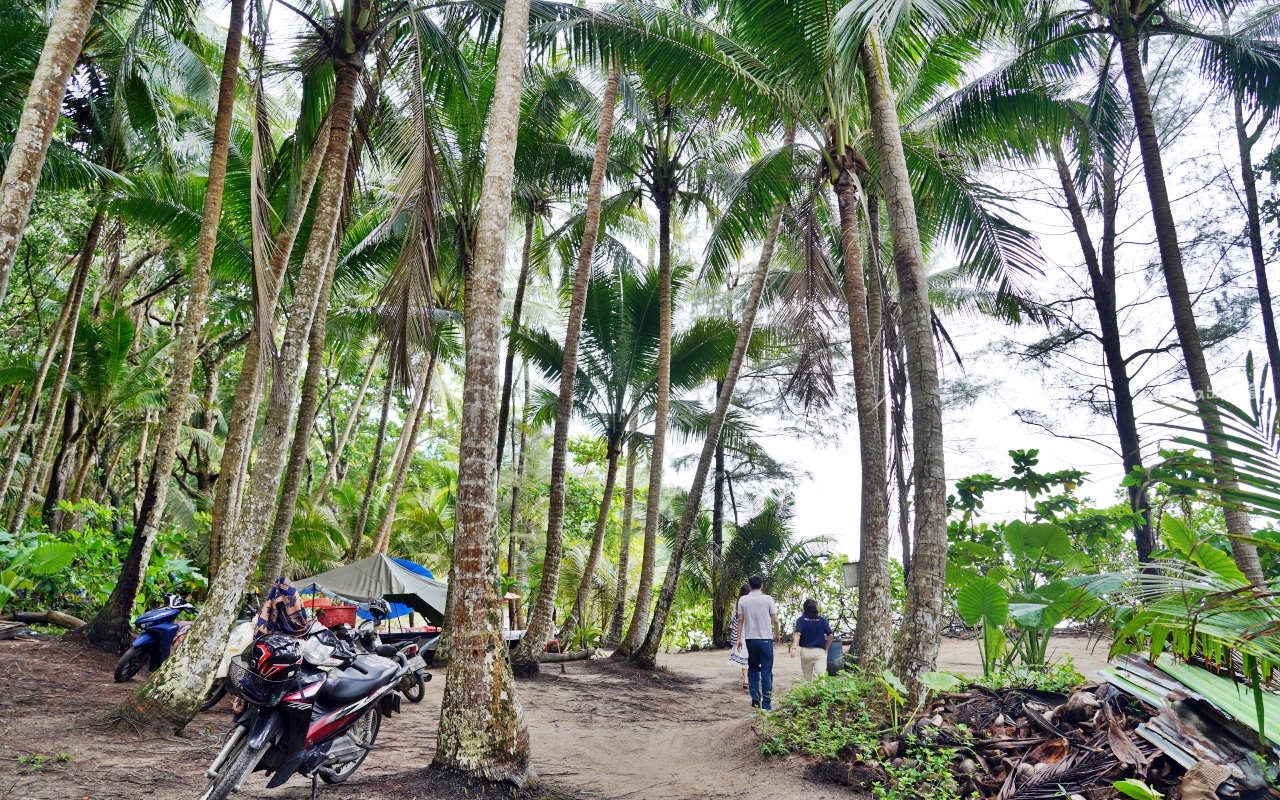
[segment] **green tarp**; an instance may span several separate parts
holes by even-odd
[[[407,604],[434,624],[443,622],[448,584],[418,574],[382,554],[375,554],[364,559],[328,572],[295,581],[295,585],[304,592],[313,585],[353,601],[366,603],[376,598]]]

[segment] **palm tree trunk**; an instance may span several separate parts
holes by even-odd
[[[624,488],[624,501],[617,573],[617,591],[607,632],[602,643],[603,648],[616,648],[622,639],[630,563],[636,465],[639,443],[636,435],[636,419],[633,415],[630,425],[626,472]]]
[[[1238,91],[1233,99],[1236,132],[1240,156],[1242,179],[1245,197],[1249,239],[1253,263],[1272,381],[1273,398],[1280,399],[1280,340],[1278,336],[1267,274],[1261,231],[1260,210],[1257,191],[1256,176],[1251,154],[1252,148],[1269,122],[1272,112],[1267,111],[1251,135],[1248,131],[1243,111],[1242,99]]]
[[[374,540],[373,552],[385,554],[388,550],[392,528],[396,515],[396,509],[399,495],[404,486],[415,455],[422,422],[431,393],[438,351],[438,345],[432,349],[427,366],[415,388],[415,399],[417,400],[408,429],[407,435],[403,436],[404,448],[393,469],[391,484],[388,491],[383,511]]]
[[[1212,400],[1213,390],[1196,323],[1164,176],[1161,154],[1143,68],[1138,37],[1121,39],[1120,48],[1142,160],[1165,281],[1173,312],[1175,326],[1191,386],[1195,394],[1208,444],[1214,449],[1223,444],[1221,424]],[[1255,586],[1265,586],[1265,579],[1255,546],[1241,539],[1232,538],[1232,550],[1235,563]],[[1239,537],[1250,537],[1252,533],[1247,512],[1232,508],[1224,508],[1228,534]],[[1223,476],[1231,475],[1232,465],[1228,458],[1216,454],[1213,459],[1216,470]],[[1220,482],[1234,488],[1235,481],[1226,477]]]
[[[1114,417],[1121,446],[1122,460],[1126,474],[1142,466],[1141,444],[1137,426],[1131,387],[1123,352],[1117,312],[1114,260],[1116,205],[1113,168],[1107,163],[1103,181],[1104,259],[1099,260],[1069,167],[1058,145],[1054,142],[1054,156],[1060,182],[1069,213],[1090,277],[1106,365],[1111,383]],[[1137,555],[1140,563],[1148,563],[1154,546],[1149,506],[1145,489],[1137,485],[1128,487],[1131,510],[1140,515],[1143,521],[1134,526]]]
[[[523,303],[530,270],[531,256],[535,218],[532,212],[525,219],[525,234],[522,252],[522,260],[513,303],[511,324],[504,367],[500,413],[498,430],[497,455],[500,463],[503,455],[507,425],[509,421],[515,351],[513,345],[515,336],[520,330]]]
[[[658,252],[660,285],[660,312],[658,364],[655,391],[655,427],[651,443],[649,480],[646,507],[644,556],[633,614],[627,633],[613,657],[640,657],[649,630],[658,532],[665,443],[669,409],[671,341],[671,256],[670,251],[671,199],[666,199],[657,203],[659,220]],[[672,574],[668,565],[668,577]]]
[[[30,208],[45,160],[58,121],[67,84],[74,69],[98,0],[65,0],[58,5],[35,71],[12,144],[7,165],[0,183],[0,307],[4,301],[16,253],[29,217]]]
[[[48,343],[32,384],[22,420],[13,434],[6,452],[3,476],[0,479],[0,504],[3,504],[9,492],[23,445],[29,434],[39,407],[45,381],[54,358],[59,349],[58,345],[69,320],[72,307],[71,296],[80,273],[77,269],[68,288],[68,295],[64,300],[60,317],[50,332]],[[15,400],[20,392],[20,387],[15,387]]]
[[[335,241],[330,253],[325,282],[321,290],[322,301],[318,305],[309,335],[307,365],[303,380],[298,413],[277,507],[259,575],[259,588],[263,595],[267,593],[277,577],[283,574],[288,543],[311,439],[313,426],[320,402],[320,382],[324,361],[327,326],[327,306],[339,249]]]
[[[56,418],[62,403],[62,396],[71,365],[78,324],[89,272],[105,218],[104,213],[98,212],[92,221],[65,300],[67,317],[62,343],[62,356],[46,407],[46,416],[35,444],[9,526],[10,530],[16,533],[20,531],[25,521],[26,514],[54,428]]]
[[[528,371],[526,362],[525,367],[525,390],[519,429],[518,447],[516,442],[515,429],[515,420],[512,421],[513,459],[515,466],[512,485],[508,535],[508,557],[507,576],[510,580],[516,576],[517,544],[516,530],[518,521],[519,497],[521,492],[524,472],[528,402]],[[516,619],[514,623],[519,630],[520,604],[515,603]]]
[[[621,442],[611,441],[608,446],[608,458],[603,496],[599,508],[590,553],[582,571],[580,583],[573,607],[561,626],[558,637],[562,643],[570,640],[580,621],[585,620],[586,613],[594,576],[602,554],[609,514],[611,510],[621,448]]]
[[[889,575],[886,461],[880,423],[880,398],[868,307],[868,293],[864,282],[858,213],[859,205],[854,175],[846,168],[836,177],[835,188],[839,210],[844,259],[844,284],[851,340],[850,352],[853,368],[859,427],[859,449],[861,460],[861,494],[860,581],[856,639],[859,664],[873,671],[879,671],[888,659],[892,645],[892,602]]]
[[[63,422],[59,445],[50,469],[50,475],[44,496],[41,516],[45,526],[56,533],[60,531],[57,506],[62,499],[63,492],[67,482],[68,461],[75,463],[77,450],[85,430],[80,421],[80,408],[77,398],[74,394],[67,398],[62,418]]]
[[[713,495],[712,516],[712,555],[711,564],[712,639],[713,647],[724,648],[729,646],[729,629],[727,617],[728,613],[724,600],[723,581],[724,508],[726,475],[725,458],[725,445],[722,437],[716,444],[714,459]],[[717,381],[716,398],[722,390],[722,382]]]
[[[934,669],[940,639],[947,552],[946,519],[947,514],[941,401],[936,351],[933,342],[927,280],[915,210],[884,47],[878,31],[870,31],[861,50],[861,64],[871,112],[871,127],[881,169],[881,182],[893,245],[893,257],[898,279],[902,330],[906,343],[912,406],[913,440],[915,455],[915,544],[902,628],[892,660],[894,671],[916,696],[921,675]]]
[[[382,343],[380,340],[370,357],[369,364],[361,384],[358,390],[343,430],[335,445],[334,449],[329,458],[325,473],[314,491],[313,496],[318,498],[322,497],[329,486],[336,478],[340,460],[350,436],[359,419],[360,412],[375,369]]]
[[[585,213],[583,236],[576,267],[573,290],[566,327],[562,368],[552,445],[547,534],[542,577],[525,636],[512,654],[512,666],[517,674],[535,674],[538,670],[539,659],[553,630],[553,613],[563,552],[563,533],[566,475],[567,447],[580,335],[585,310],[587,286],[599,227],[603,184],[620,77],[616,65],[611,71],[603,93],[601,123],[599,127]]]
[[[630,656],[630,664],[646,669],[653,669],[674,598],[682,566],[684,551],[697,516],[707,477],[735,389],[751,336],[779,230],[782,209],[780,205],[772,212],[756,270],[752,278],[733,352],[723,379],[722,387],[707,433],[671,551],[663,583],[647,633],[642,643]],[[651,524],[657,527],[657,497],[661,490],[661,459],[660,441],[655,433],[653,461],[655,466],[651,471],[646,535]],[[663,280],[668,290],[670,278],[669,232],[660,229],[660,265],[665,262]],[[670,291],[663,291],[663,342],[669,342],[670,306]],[[663,382],[669,379],[669,349],[666,376],[659,372],[658,402],[663,402]],[[788,129],[787,144],[792,144],[793,131]],[[657,486],[652,479],[655,469],[659,470]],[[659,406],[659,421],[663,420],[665,409]]]
[[[234,527],[239,515],[242,492],[248,468],[264,380],[263,348],[258,325],[253,325],[247,341],[228,422],[228,433],[224,444],[211,520],[209,579],[215,575],[219,564],[222,533]],[[326,118],[315,138],[299,179],[297,200],[288,210],[274,241],[266,286],[276,293],[261,300],[260,308],[273,313],[279,298],[278,293],[300,228],[309,206],[310,198],[327,151],[330,134],[330,116]]]
[[[380,420],[360,509],[352,533],[352,538],[346,556],[346,560],[349,564],[357,559],[365,530],[373,494],[377,486],[390,406],[393,384],[389,369],[383,389]]]
[[[85,629],[86,638],[100,646],[117,647],[131,636],[129,616],[134,604],[164,512],[182,426],[187,422],[188,399],[211,282],[211,269],[221,216],[246,0],[232,0],[228,32],[221,69],[217,106],[200,229],[188,284],[184,320],[173,351],[173,363],[166,410],[158,432],[152,472],[146,488],[140,516],[120,578],[99,615]]]
[[[271,521],[288,448],[300,373],[315,314],[328,299],[321,294],[327,279],[331,248],[336,246],[335,232],[339,226],[356,91],[364,61],[358,49],[337,54],[331,114],[330,145],[326,153],[321,188],[315,204],[311,237],[297,276],[266,413],[261,444],[235,536],[223,537],[220,569],[210,585],[207,599],[180,646],[134,694],[110,712],[115,718],[169,724],[180,730],[195,716],[224,651],[229,630],[238,610],[248,576],[259,559]],[[357,13],[358,25],[369,24],[373,15]],[[359,26],[352,35],[367,35]]]
[[[503,653],[499,565],[496,541],[498,475],[495,454],[499,409],[502,278],[509,223],[522,82],[527,46],[529,0],[509,0],[505,5],[490,115],[490,127],[473,264],[464,303],[465,363],[454,542],[450,586],[454,598],[449,621],[451,642],[434,765],[473,774],[494,781],[507,781],[522,789],[537,777],[529,758],[529,738],[509,667]]]

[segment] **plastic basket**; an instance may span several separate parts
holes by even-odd
[[[320,607],[315,610],[318,621],[327,628],[332,628],[344,624],[355,626],[357,619],[357,606],[342,606]]]
[[[234,659],[230,664],[226,686],[229,693],[255,705],[269,706],[277,704],[282,696],[297,686],[297,675],[279,680],[268,679],[248,669],[244,662]]]

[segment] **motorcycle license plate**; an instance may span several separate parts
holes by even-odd
[[[409,670],[415,671],[424,669],[426,665],[423,657],[419,655],[416,655],[408,660]]]

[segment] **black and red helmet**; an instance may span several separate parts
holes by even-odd
[[[301,646],[297,639],[283,634],[268,634],[255,641],[251,647],[248,660],[250,669],[263,678],[274,681],[286,680],[297,675],[302,661]]]

